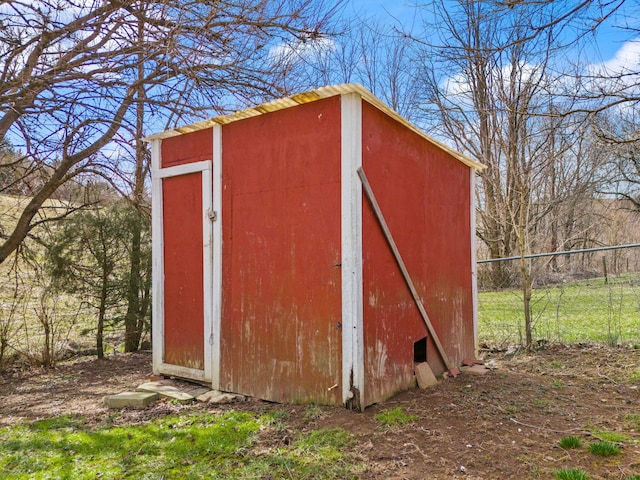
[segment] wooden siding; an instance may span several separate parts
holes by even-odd
[[[175,137],[171,137],[163,139],[162,144],[161,167],[164,168],[205,160],[212,160],[213,136],[212,128],[195,131],[191,133]]]
[[[220,388],[273,401],[303,403],[341,404],[341,370],[340,171],[340,104],[338,96],[239,121],[222,127],[222,188],[223,250]]]
[[[453,364],[459,365],[464,357],[474,355],[473,306],[471,267],[470,177],[469,167],[368,103],[363,101],[363,168],[370,182],[395,241],[446,352]],[[365,367],[365,391],[364,406],[383,400],[397,392],[409,388],[413,382],[413,343],[428,335],[426,329],[367,200],[363,198],[363,280]],[[432,342],[428,340],[427,359],[436,373],[444,372],[444,366]]]

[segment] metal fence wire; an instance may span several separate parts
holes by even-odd
[[[640,348],[640,244],[634,244],[528,256],[525,260],[525,266],[530,276],[532,288],[531,303],[531,328],[534,344],[604,342],[612,346],[625,345]],[[504,259],[479,260],[477,266],[478,290],[478,339],[480,348],[504,349],[525,344],[525,322],[522,277],[522,260],[516,256]]]

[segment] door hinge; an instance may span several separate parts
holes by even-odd
[[[208,209],[207,213],[210,220],[213,221],[217,221],[217,211],[216,211],[212,209]]]
[[[209,338],[209,345],[213,346],[212,345],[214,344],[214,338],[212,333]]]

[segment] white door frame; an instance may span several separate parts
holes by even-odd
[[[151,141],[152,159],[152,255],[153,262],[152,277],[153,301],[152,308],[153,322],[152,326],[153,348],[153,374],[166,374],[206,382],[212,381],[213,373],[212,357],[214,304],[213,287],[213,220],[215,216],[213,208],[212,175],[212,160],[207,160],[165,168],[161,168],[161,139],[155,139]],[[202,370],[164,363],[164,238],[162,184],[163,179],[198,172],[202,173],[202,211],[203,233],[203,287],[204,309],[204,369]]]

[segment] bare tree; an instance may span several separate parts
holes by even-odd
[[[151,255],[143,255],[143,233],[150,234],[149,228],[149,206],[145,196],[145,182],[149,168],[150,162],[147,145],[143,142],[146,92],[143,85],[139,85],[136,93],[137,101],[135,116],[135,162],[131,192],[129,197],[131,204],[134,208],[130,219],[131,241],[129,251],[129,262],[127,294],[127,308],[124,320],[125,326],[125,352],[137,351],[145,326],[145,322],[150,309],[151,265]],[[142,20],[138,19],[137,39],[139,47],[137,73],[137,79],[144,78],[145,72],[144,44],[146,27]]]
[[[581,160],[576,158],[577,150],[570,148],[576,133],[576,118],[565,114],[575,107],[558,94],[565,89],[564,49],[578,38],[564,34],[566,27],[579,18],[584,19],[593,1],[577,5],[573,2],[485,2],[459,0],[454,2],[434,1],[422,7],[426,21],[425,32],[435,32],[435,37],[416,39],[422,46],[422,71],[425,110],[424,120],[436,135],[449,139],[459,149],[487,166],[479,175],[478,201],[478,236],[486,246],[490,258],[510,257],[513,253],[520,257],[517,279],[522,290],[527,347],[532,345],[531,299],[533,278],[530,265],[525,257],[536,243],[536,234],[549,214],[559,212],[559,205],[567,197],[557,184],[558,172]],[[513,285],[512,272],[506,263],[494,262],[491,278],[492,285],[499,288]]]
[[[612,109],[595,117],[592,123],[594,136],[606,150],[607,166],[607,175],[608,181],[600,187],[602,193],[611,197],[624,199],[636,210],[640,211],[640,124],[637,118],[637,112],[632,108],[623,108],[621,109]]]
[[[334,10],[322,1],[300,0],[277,0],[204,2],[195,0],[120,1],[84,0],[43,0],[24,2],[11,0],[0,4],[0,139],[9,140],[44,178],[14,225],[4,235],[0,244],[0,263],[4,262],[31,231],[37,213],[60,186],[87,171],[113,177],[109,171],[118,152],[114,140],[131,140],[123,129],[127,124],[135,126],[136,106],[144,104],[146,125],[160,128],[250,101],[277,94],[278,67],[268,52],[271,47],[292,37],[311,39],[323,32]],[[139,25],[143,25],[144,43],[139,40]]]
[[[289,91],[316,87],[324,84],[347,83],[361,83],[388,105],[409,120],[416,118],[420,86],[413,65],[414,41],[393,25],[370,18],[352,18],[347,25],[337,27],[341,34],[331,37],[324,37],[313,43],[296,40],[280,47],[273,52],[281,64],[287,66],[287,87]]]

